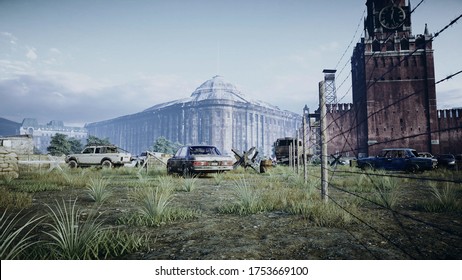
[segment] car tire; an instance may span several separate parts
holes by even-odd
[[[105,168],[112,168],[113,166],[112,162],[109,160],[103,160],[101,164],[102,167]]]
[[[172,166],[167,165],[167,173],[168,175],[172,175],[173,173]]]
[[[183,166],[183,177],[186,178],[190,178],[192,174],[191,169],[187,166]]]
[[[71,160],[68,162],[68,166],[71,168],[77,168],[78,166],[78,165],[77,161],[73,160]]]
[[[367,171],[372,171],[374,170],[373,166],[369,163],[365,163],[361,168],[362,170]]]
[[[411,173],[415,173],[419,172],[419,168],[420,169],[418,165],[414,164],[413,163],[410,167],[409,165],[408,172]]]

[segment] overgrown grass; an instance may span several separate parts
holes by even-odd
[[[167,191],[163,191],[158,187],[156,188],[145,188],[140,190],[139,199],[140,206],[139,210],[141,215],[146,217],[148,219],[153,221],[153,223],[159,222],[168,205],[170,204],[172,197],[171,193]]]
[[[107,200],[111,195],[112,194],[109,188],[108,189],[109,184],[109,180],[108,179],[100,178],[91,178],[88,184],[87,185],[87,193],[91,199],[100,204]]]
[[[399,178],[393,177],[384,172],[380,172],[376,174],[378,175],[373,176],[372,180],[376,190],[375,195],[372,199],[378,203],[386,208],[391,209],[395,209],[395,208],[399,201],[401,196],[400,183]]]
[[[217,172],[219,173],[214,173],[212,176],[213,180],[215,184],[215,185],[219,186],[223,185],[222,184],[225,180],[225,173],[223,172]]]
[[[156,186],[139,187],[132,190],[130,194],[131,198],[137,206],[138,210],[136,213],[127,214],[120,218],[119,219],[119,223],[124,224],[148,226],[158,226],[165,223],[177,220],[184,220],[196,218],[201,212],[194,210],[169,207],[173,199],[173,193],[177,187],[178,180],[169,176],[158,177],[155,183]],[[193,180],[191,179],[181,179],[184,180]]]
[[[43,232],[51,239],[47,244],[51,250],[50,255],[52,259],[63,259],[67,260],[84,259],[98,259],[98,245],[104,229],[101,221],[98,220],[99,216],[91,212],[86,216],[81,210],[76,207],[76,200],[66,203],[63,199],[62,203],[56,202],[54,207],[47,205],[48,210],[48,216],[51,220],[44,225],[50,229]]]
[[[28,193],[23,192],[11,191],[5,187],[0,187],[0,209],[24,209],[29,208],[32,204],[32,195]]]
[[[21,257],[22,253],[26,251],[30,247],[35,245],[38,241],[34,241],[35,235],[32,233],[42,218],[35,216],[25,221],[22,221],[23,217],[20,216],[20,212],[14,215],[8,214],[6,209],[0,217],[0,259],[2,260],[17,259]]]
[[[246,214],[251,214],[259,212],[264,210],[260,191],[256,187],[254,182],[249,182],[244,178],[235,181],[235,186],[234,195],[238,202],[232,206],[232,212],[236,212],[241,215]]]
[[[461,199],[459,196],[460,186],[454,183],[444,182],[440,183],[432,182],[428,185],[430,185],[431,194],[432,196],[427,200],[420,203],[421,207],[424,211],[431,212],[451,212],[462,211],[462,206]]]
[[[183,181],[182,187],[185,192],[190,192],[194,190],[197,186],[197,179],[196,177],[193,177],[189,178],[184,178]]]
[[[144,248],[148,247],[150,236],[147,234],[130,234],[124,231],[118,230],[115,231],[108,229],[104,230],[100,237],[98,244],[98,254],[100,259],[107,259],[116,258],[122,256],[126,254],[135,252]]]
[[[289,212],[295,215],[299,215],[311,221],[315,226],[322,227],[335,227],[342,228],[355,222],[355,218],[351,215],[358,213],[357,205],[353,203],[345,203],[342,207],[331,202],[325,202],[318,199],[309,198],[304,201],[292,203]]]

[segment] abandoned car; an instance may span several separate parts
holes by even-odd
[[[363,170],[368,169],[380,169],[396,171],[415,172],[419,172],[436,168],[437,162],[431,158],[419,157],[418,153],[414,149],[408,148],[389,148],[387,149],[383,149],[379,155],[375,157],[371,157],[361,158],[357,160],[357,166]]]
[[[456,159],[454,155],[450,154],[439,154],[441,155],[437,155],[436,158],[438,162],[438,167],[450,169],[455,169],[456,167]]]
[[[131,154],[124,150],[115,146],[109,145],[105,145],[103,146],[89,146],[85,147],[81,153],[77,154],[71,154],[66,156],[65,161],[70,168],[93,166],[101,166],[106,168],[123,166],[125,164],[131,163]]]
[[[187,177],[195,174],[199,174],[228,171],[233,169],[234,159],[230,156],[222,155],[220,151],[215,146],[205,145],[193,145],[191,146],[184,146],[179,149],[172,158],[167,161],[167,173],[170,174],[177,173]]]

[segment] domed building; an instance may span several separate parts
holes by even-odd
[[[86,125],[88,134],[102,138],[108,137],[111,142],[135,154],[151,149],[155,140],[162,136],[171,141],[183,144],[209,144],[217,146],[223,153],[232,154],[231,149],[243,151],[255,146],[261,154],[268,156],[272,155],[272,145],[277,138],[292,136],[301,123],[301,115],[281,110],[277,107],[263,102],[248,99],[232,84],[220,76],[215,76],[198,87],[189,98],[159,104],[138,113],[100,122],[91,123]]]

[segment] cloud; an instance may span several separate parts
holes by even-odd
[[[444,89],[438,90],[437,88],[437,105],[438,109],[450,109],[456,107],[460,108],[461,106],[462,108],[462,90],[460,89]]]
[[[192,82],[184,81],[178,76],[173,75],[159,76],[145,76],[137,80],[121,84],[108,84],[100,82],[82,74],[70,73],[47,72],[39,75],[24,74],[11,78],[0,80],[0,107],[1,117],[20,122],[26,117],[36,118],[43,123],[56,119],[69,123],[84,125],[86,123],[99,121],[139,112],[154,105],[165,102],[188,97],[195,88]]]
[[[26,57],[30,60],[34,61],[37,60],[38,56],[37,54],[37,50],[35,48],[31,47],[27,49]]]
[[[7,42],[13,45],[16,45],[18,39],[12,34],[8,32],[0,32],[0,41],[1,41]]]

